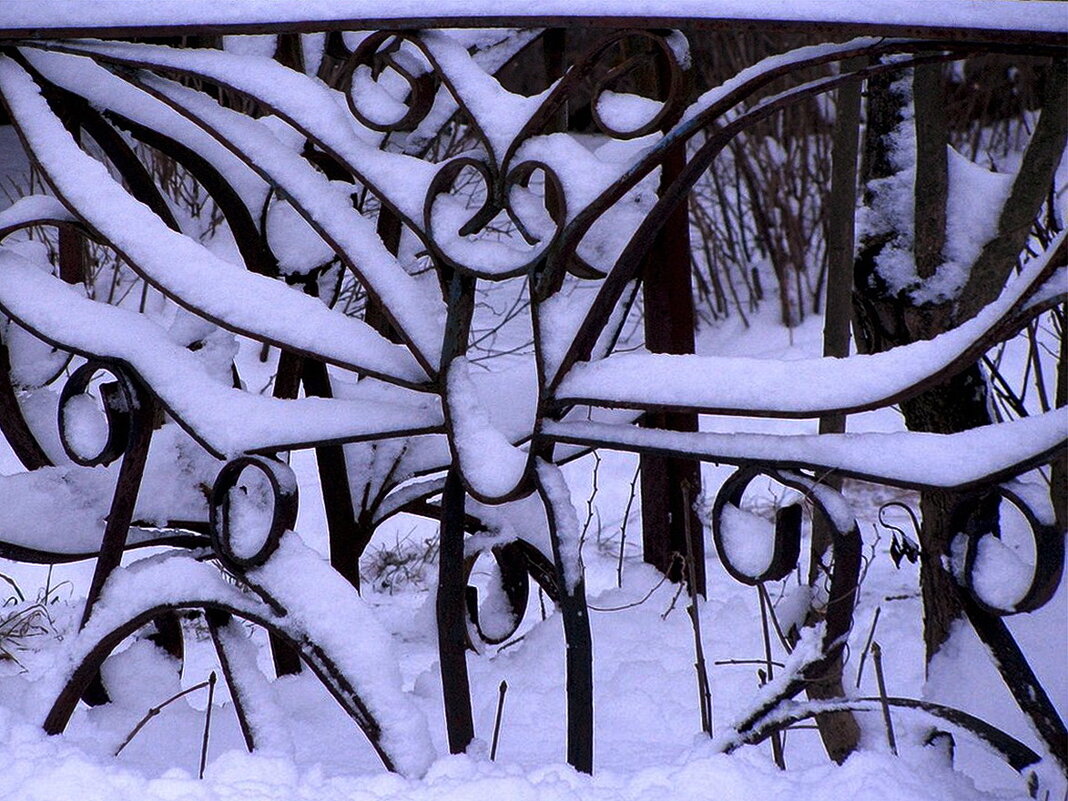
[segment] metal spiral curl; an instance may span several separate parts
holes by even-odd
[[[212,489],[210,501],[210,535],[212,545],[221,562],[237,576],[263,565],[277,549],[283,534],[294,527],[298,508],[298,495],[296,477],[289,466],[279,461],[260,456],[242,456],[227,463],[220,472]],[[263,534],[262,543],[252,555],[241,555],[234,546],[234,533],[231,518],[231,492],[237,488],[241,475],[248,469],[257,470],[267,478],[271,490],[273,505],[270,525]]]
[[[651,57],[664,98],[658,112],[642,124],[632,129],[616,129],[603,118],[599,111],[599,101],[603,94],[649,65],[650,55],[643,53],[627,57],[597,81],[592,94],[590,108],[592,118],[602,133],[616,139],[627,140],[641,137],[669,127],[678,119],[685,93],[686,73],[675,51],[668,42],[667,35],[650,31],[632,30],[617,39],[613,37],[607,44],[613,44],[617,41],[636,40],[652,47]],[[607,46],[596,50],[597,57],[606,50]]]
[[[120,363],[101,359],[93,359],[80,366],[65,383],[61,392],[58,411],[58,420],[60,439],[65,452],[78,465],[92,467],[110,464],[125,454],[142,432],[143,427],[152,425],[145,412],[151,411],[150,394],[136,375]],[[101,372],[110,373],[115,381],[105,382],[99,386],[107,423],[107,440],[97,453],[88,455],[79,451],[76,443],[71,440],[69,425],[69,405],[76,397],[85,395],[94,378]]]
[[[352,52],[339,73],[339,85],[353,116],[365,127],[381,133],[413,130],[426,116],[432,107],[438,86],[438,79],[432,67],[418,63],[418,59],[412,52],[402,49],[404,42],[415,42],[414,35],[383,31],[370,35]],[[376,82],[387,69],[391,69],[408,84],[409,90],[406,113],[392,121],[385,121],[372,117],[360,108],[360,102],[353,90],[353,82],[361,67],[368,70],[372,81]]]
[[[736,471],[722,486],[715,500],[712,513],[713,538],[721,561],[731,577],[745,584],[756,585],[763,581],[776,581],[786,577],[796,568],[800,557],[802,510],[800,502],[777,510],[773,553],[768,566],[755,576],[745,572],[733,563],[724,545],[722,513],[727,503],[737,507],[745,490],[754,479],[763,475],[804,494],[812,503],[814,512],[828,524],[833,558],[830,563],[826,605],[822,613],[825,625],[822,641],[823,656],[805,669],[804,674],[810,679],[821,675],[843,651],[847,635],[851,629],[859,579],[861,555],[861,536],[854,518],[847,523],[834,515],[828,505],[832,498],[842,498],[839,492],[800,472],[753,466],[745,466]]]
[[[962,569],[955,572],[955,579],[981,609],[998,616],[1005,616],[1034,611],[1045,605],[1055,594],[1063,573],[1065,558],[1065,537],[1052,520],[1045,520],[1047,516],[1034,509],[1024,497],[1007,486],[1003,485],[969,497],[956,507],[951,520],[952,530],[964,537],[964,555]],[[977,584],[977,571],[980,546],[987,536],[999,538],[997,508],[1002,501],[1009,503],[1018,510],[1026,521],[1034,544],[1035,563],[1028,588],[1016,602],[1007,607],[982,596]]]
[[[735,472],[724,482],[715,499],[711,515],[713,541],[721,563],[730,576],[741,583],[753,586],[770,581],[780,581],[794,571],[800,558],[802,511],[800,503],[794,503],[776,510],[772,554],[767,566],[757,574],[750,574],[735,564],[724,541],[724,510],[728,504],[739,509],[744,492],[753,481],[761,476],[771,477],[789,486],[793,486],[787,481],[782,481],[786,476],[752,467],[743,467]],[[815,507],[825,514],[818,501]]]
[[[566,212],[566,201],[561,181],[551,167],[539,161],[525,161],[512,166],[507,175],[496,175],[492,164],[474,154],[466,154],[452,159],[441,166],[429,185],[424,205],[423,224],[428,245],[439,261],[463,274],[491,281],[499,281],[527,274],[537,264],[542,261],[546,252],[562,231]],[[514,262],[505,268],[486,269],[453,252],[444,244],[449,237],[438,237],[433,215],[441,212],[437,207],[438,197],[451,193],[463,171],[468,168],[473,170],[482,182],[486,194],[479,207],[469,212],[463,225],[456,230],[443,233],[464,237],[475,234],[486,227],[500,212],[504,212],[531,250],[515,256]],[[528,209],[515,203],[515,192],[528,189],[539,173],[544,178],[542,184],[544,195],[541,201],[553,230],[537,233],[538,224],[529,219]],[[583,276],[601,275],[587,268]]]
[[[520,539],[468,554],[464,563],[464,581],[468,581],[480,556],[488,551],[499,567],[499,588],[507,602],[510,619],[506,632],[486,633],[480,622],[478,589],[472,585],[466,585],[465,598],[468,622],[468,646],[471,651],[481,652],[484,645],[500,645],[512,637],[522,624],[528,604],[531,577],[554,604],[559,600],[559,587],[557,583],[555,568],[550,560],[533,546]]]
[[[732,563],[723,546],[722,529],[722,513],[727,503],[737,506],[746,487],[756,478],[763,475],[802,493],[813,502],[814,512],[828,523],[833,557],[830,563],[826,604],[816,617],[822,618],[823,628],[820,646],[821,656],[807,664],[796,677],[760,703],[736,728],[745,735],[775,711],[782,702],[793,697],[805,689],[807,683],[826,679],[829,672],[837,671],[836,664],[844,650],[853,621],[860,571],[862,541],[855,518],[848,523],[833,513],[828,504],[841,498],[840,492],[801,472],[749,465],[740,468],[724,484],[716,498],[712,515],[713,535],[721,561],[732,576],[743,583],[756,584],[759,578],[774,580],[790,573],[798,563],[802,515],[800,504],[794,504],[780,511],[776,523],[776,536],[771,563],[758,577],[747,574]]]

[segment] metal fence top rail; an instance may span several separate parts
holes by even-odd
[[[818,31],[841,35],[878,34],[960,40],[1016,42],[1062,45],[1068,42],[1068,4],[1052,0],[954,0],[888,0],[875,4],[846,0],[655,0],[541,0],[533,14],[528,0],[361,0],[161,0],[4,0],[0,5],[0,37],[15,38],[105,37],[296,32],[331,30],[410,29],[428,27],[681,27],[706,29],[747,28]]]

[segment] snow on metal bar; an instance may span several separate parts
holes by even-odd
[[[253,169],[278,187],[324,238],[336,244],[337,249],[394,318],[401,332],[417,347],[427,365],[436,364],[442,333],[443,308],[439,302],[405,272],[394,256],[385,249],[371,222],[355,211],[345,190],[330,182],[256,120],[221,106],[209,97],[169,81],[144,74],[140,82],[214,136]],[[419,218],[423,199],[434,167],[412,157],[384,153],[356,136],[351,118],[341,112],[341,97],[318,82],[266,58],[240,57],[216,51],[196,51],[135,45],[99,44],[85,51],[153,66],[174,67],[224,84],[266,103],[329,147],[355,169],[358,179],[367,173],[368,181],[414,224]]]
[[[932,340],[922,341],[875,354],[864,354],[843,358],[815,358],[787,361],[748,358],[640,353],[614,355],[599,361],[577,364],[561,382],[557,395],[559,403],[579,403],[636,408],[691,408],[709,412],[812,417],[831,412],[856,412],[889,405],[954,367],[972,361],[996,342],[988,341],[992,331],[1002,340],[1028,321],[1030,313],[1015,321],[1012,331],[999,330],[1023,305],[1036,314],[1044,306],[1063,301],[1068,290],[1068,278],[1063,270],[1052,271],[1053,262],[1062,258],[1068,232],[1062,232],[1041,258],[1033,260],[996,301],[970,321]],[[1036,293],[1045,299],[1037,308],[1029,302]]]
[[[46,223],[74,223],[78,220],[66,207],[55,198],[47,195],[25,195],[0,212],[0,239],[12,231],[32,225]]]
[[[786,435],[747,433],[678,432],[590,422],[543,422],[543,434],[554,441],[638,452],[655,452],[729,464],[758,464],[813,469],[896,486],[915,488],[964,488],[997,481],[1048,460],[1051,454],[1068,443],[1062,409],[947,435],[917,432]]]
[[[218,609],[270,627],[289,636],[315,670],[327,678],[326,684],[364,728],[376,748],[401,774],[422,776],[435,756],[423,715],[401,688],[401,679],[389,638],[355,590],[323,563],[319,556],[303,545],[295,533],[288,532],[273,559],[253,573],[260,597],[233,587],[216,568],[188,554],[171,552],[115,570],[84,629],[66,642],[52,669],[34,687],[34,701],[43,714],[50,704],[49,719],[73,695],[76,703],[81,678],[116,646],[123,635],[168,607]]]
[[[163,221],[134,199],[108,173],[104,166],[84,153],[49,108],[30,76],[10,58],[0,60],[0,90],[30,151],[46,173],[61,198],[160,289],[178,301],[234,330],[311,354],[340,365],[411,384],[425,380],[425,374],[404,349],[389,342],[363,321],[335,314],[316,299],[302,295],[273,280],[249,272],[217,256],[198,242],[169,229]]]
[[[423,199],[435,171],[434,166],[416,158],[388,152],[379,148],[380,135],[361,126],[346,109],[343,96],[316,79],[287,68],[272,59],[208,49],[184,49],[142,44],[101,42],[95,43],[75,42],[58,47],[123,64],[175,70],[225,86],[257,100],[321,144],[351,167],[357,176],[382,192],[390,203],[416,224],[421,220]],[[126,93],[137,91],[129,86]],[[404,181],[396,180],[403,173]]]
[[[49,81],[88,100],[94,108],[112,111],[133,122],[151,129],[170,138],[191,149],[210,163],[237,193],[250,211],[258,215],[270,188],[250,168],[204,131],[167,106],[114,75],[88,57],[49,52],[31,48],[23,48],[22,53],[29,63]]]
[[[257,395],[224,385],[208,375],[194,353],[170,340],[164,329],[144,315],[91,300],[12,251],[0,248],[0,307],[26,327],[62,349],[88,355],[118,359],[128,363],[152,389],[168,410],[190,433],[216,455],[227,456],[255,450],[285,449],[323,441],[351,441],[433,431],[442,426],[436,399],[411,393],[418,400],[407,406],[369,398],[342,400],[319,398],[284,400]]]
[[[592,770],[592,650],[581,557],[582,527],[561,464],[595,447],[739,464],[733,499],[761,472],[814,495],[835,528],[828,623],[811,665],[835,658],[850,625],[860,562],[860,533],[845,499],[819,482],[832,473],[910,488],[985,488],[1044,463],[1065,444],[1064,409],[958,433],[775,434],[698,432],[695,411],[799,418],[882,407],[931,386],[1065,297],[1064,234],[978,317],[941,337],[872,356],[788,362],[622,352],[641,340],[623,329],[639,283],[668,258],[654,251],[672,210],[731,137],[765,114],[870,74],[987,51],[1048,54],[1066,41],[1063,7],[1044,2],[1008,4],[891,0],[878,6],[774,0],[755,9],[736,0],[546,1],[534,16],[513,0],[480,0],[428,16],[423,2],[370,0],[358,9],[337,0],[40,3],[0,6],[0,34],[22,31],[21,51],[0,58],[0,92],[32,158],[58,197],[28,197],[0,213],[0,235],[38,224],[77,226],[113,249],[164,296],[162,307],[91,301],[21,242],[0,250],[0,308],[19,335],[59,349],[59,367],[30,388],[4,377],[1,411],[32,441],[36,430],[22,410],[46,396],[72,353],[134,380],[174,418],[156,432],[145,491],[119,481],[113,501],[142,519],[188,525],[179,544],[195,554],[153,556],[116,571],[47,690],[63,684],[44,727],[60,732],[111,647],[157,614],[192,607],[254,621],[299,654],[392,768],[420,775],[434,757],[425,724],[402,687],[389,639],[356,593],[359,554],[377,522],[400,511],[440,516],[438,632],[450,748],[466,746],[465,710],[464,639],[518,626],[531,576],[561,608],[566,641],[568,760],[580,770]],[[0,481],[21,496],[5,515],[30,523],[0,545],[60,562],[73,552],[91,554],[105,513],[110,531],[130,522],[105,508],[109,473],[49,467]],[[644,31],[611,32],[566,70],[546,37],[546,90],[514,93],[472,51],[507,34],[432,29],[505,23],[523,26],[640,24]],[[741,23],[764,30],[875,36],[772,55],[704,93],[686,110],[685,73],[693,66],[683,34],[649,27],[724,28]],[[166,227],[167,203],[113,124],[188,170],[234,225],[207,247]],[[289,531],[296,516],[296,475],[268,453],[315,446],[331,550],[329,564]],[[57,38],[311,31],[348,28],[341,37],[285,39],[277,61],[248,52],[270,42],[242,42],[232,51]],[[479,626],[464,586],[480,551],[492,551],[511,615],[504,626]],[[233,387],[239,369],[262,380],[271,368],[249,364],[250,348],[281,344],[273,399]],[[656,98],[624,92],[621,80],[650,47],[663,87]],[[133,187],[128,191],[63,125],[65,111],[94,138],[112,133],[111,165]],[[331,290],[351,302],[344,313],[264,275],[280,272],[314,294],[340,273],[338,259],[357,277]],[[32,519],[56,489],[70,541],[57,548],[57,531],[34,533]],[[840,70],[744,107],[758,90],[805,67]],[[637,427],[638,409],[689,410],[691,430]],[[254,540],[245,523],[263,518],[271,527],[254,557],[238,558],[227,525],[244,546]],[[559,130],[569,108],[579,118],[587,95],[599,133]],[[253,483],[237,487],[238,476],[257,464],[275,493],[272,509]],[[152,464],[173,468],[178,441],[196,456],[196,471],[153,473]],[[259,277],[217,254],[234,242],[250,269],[263,251]],[[356,382],[332,381],[323,361],[361,373]],[[237,577],[248,593],[225,587],[209,556]],[[767,712],[802,687],[781,679]],[[218,467],[215,457],[231,457],[205,504],[203,492]],[[538,34],[528,30],[504,49],[514,54]],[[504,347],[504,325],[520,328],[517,347]],[[310,63],[287,67],[294,41]],[[493,303],[514,287],[512,307],[502,314]],[[134,532],[127,546],[145,545],[155,534]],[[204,505],[210,506],[210,547],[203,533]],[[244,676],[263,684],[252,658]],[[784,479],[784,467],[812,472]],[[170,478],[173,497],[156,489]]]
[[[395,27],[494,27],[592,23],[649,27],[689,23],[804,23],[808,25],[929,29],[937,33],[955,29],[982,32],[1064,33],[1068,24],[1059,3],[1045,0],[1014,4],[1011,14],[1005,13],[1004,2],[973,2],[969,0],[942,0],[936,3],[895,0],[874,4],[842,0],[767,0],[758,4],[743,0],[604,0],[543,0],[534,11],[526,0],[470,0],[461,4],[437,4],[430,7],[422,0],[364,0],[355,10],[350,0],[247,0],[225,3],[214,0],[155,0],[151,3],[131,3],[126,0],[41,0],[4,4],[0,9],[0,36],[56,35],[57,31],[69,35],[137,29],[180,32],[184,29],[248,32],[335,28],[370,29]]]

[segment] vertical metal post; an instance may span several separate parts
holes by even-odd
[[[464,558],[465,514],[466,492],[456,457],[447,473],[441,503],[439,570],[436,600],[440,668],[447,733],[450,753],[463,753],[474,738],[474,731],[469,680],[466,661],[467,635]],[[474,279],[443,269],[443,282],[447,293],[448,315],[441,362],[442,381],[446,375],[450,362],[466,351],[474,302]]]
[[[652,352],[679,354],[694,353],[695,347],[688,204],[679,204],[660,231],[643,265],[645,346]],[[640,460],[644,560],[677,581],[682,579],[681,561],[674,556],[687,554],[686,516],[690,517],[689,524],[696,533],[702,531],[700,519],[684,498],[683,487],[689,485],[699,498],[701,482],[699,463],[689,460],[642,453]],[[698,430],[698,415],[690,413],[649,413],[643,422],[646,426],[693,433]],[[693,539],[693,591],[705,596],[704,537],[696,535]],[[685,153],[680,149],[668,156],[662,167],[661,188],[669,187],[685,167]]]
[[[464,552],[464,518],[465,492],[458,468],[454,467],[448,471],[442,499],[438,584],[436,602],[438,628],[439,658],[447,733],[450,753],[463,753],[474,738],[474,730],[466,656],[466,609],[464,591],[466,580],[463,572]]]
[[[298,395],[302,370],[302,357],[281,348],[272,394],[274,398],[293,399]],[[302,664],[299,655],[282,639],[271,633],[269,639],[273,662],[277,676],[297,674],[301,672]]]
[[[347,465],[342,444],[318,445],[315,451],[328,531],[330,563],[355,589],[360,590],[359,559],[369,540],[371,531],[362,531],[358,528],[353,507]],[[306,357],[303,361],[303,382],[306,397],[332,397],[332,390],[326,365],[317,360]]]

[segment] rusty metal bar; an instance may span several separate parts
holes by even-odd
[[[482,15],[463,12],[411,15],[396,12],[388,3],[361,4],[361,16],[353,16],[347,2],[313,12],[307,7],[283,2],[262,2],[244,10],[221,7],[203,9],[199,21],[171,22],[186,16],[180,3],[157,2],[136,10],[124,7],[120,15],[111,19],[104,8],[87,2],[81,8],[63,4],[59,15],[55,3],[40,2],[0,20],[0,37],[29,39],[52,38],[102,38],[204,36],[231,34],[306,33],[335,30],[416,30],[428,28],[644,28],[809,33],[828,37],[866,35],[936,38],[958,41],[1065,44],[1063,20],[1054,2],[1034,2],[1014,11],[1008,23],[998,18],[1003,9],[962,2],[921,5],[904,13],[900,8],[861,7],[847,0],[829,0],[810,9],[746,6],[698,14],[679,13],[677,4],[663,0],[637,14],[625,0],[599,4],[600,15],[574,13],[562,1],[543,5],[543,13],[529,14],[528,4],[517,1],[496,3],[496,14]],[[55,25],[57,16],[65,21]]]
[[[694,315],[688,210],[685,204],[678,204],[665,222],[643,264],[644,325],[646,346],[651,352],[679,354],[695,353]],[[643,558],[676,581],[682,578],[681,563],[674,555],[687,553],[686,526],[698,533],[704,529],[692,505],[687,503],[683,487],[690,486],[693,497],[700,497],[701,477],[699,463],[690,460],[653,454],[641,454],[641,485]],[[698,430],[697,414],[682,412],[660,412],[645,415],[644,425],[659,429],[694,432]],[[703,596],[706,592],[704,546],[703,536],[694,536],[692,540],[694,572],[690,578],[695,592]],[[661,186],[670,186],[678,177],[685,163],[685,154],[677,149],[664,163]]]

